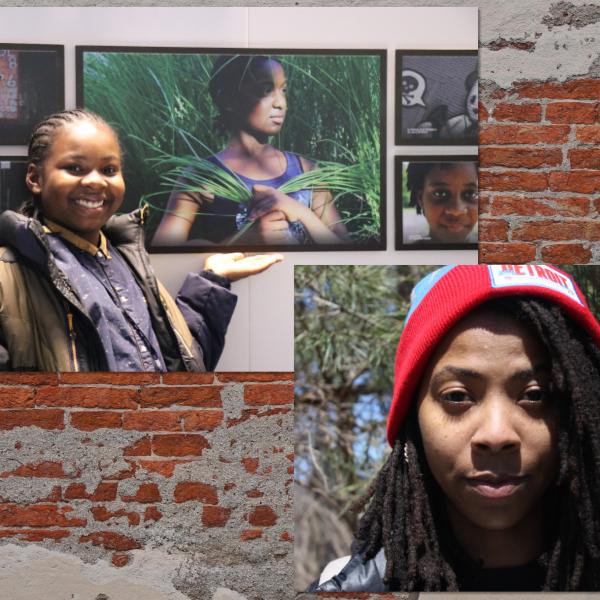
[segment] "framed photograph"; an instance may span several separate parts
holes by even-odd
[[[256,251],[372,250],[385,249],[385,162],[386,50],[328,50],[102,47],[77,46],[77,103],[98,113],[117,129],[124,151],[127,189],[124,212],[145,204],[148,208],[147,248],[153,252]]]
[[[478,161],[476,156],[415,156],[407,157],[395,156],[395,181],[396,249],[420,248],[425,249],[476,249],[478,240],[478,212],[479,206],[478,183]]]
[[[0,44],[0,143],[4,145],[25,145],[34,126],[46,116],[64,108],[64,46],[55,45]]]
[[[7,210],[12,210],[17,211],[23,202],[27,199],[29,192],[25,182],[25,177],[27,169],[27,157],[5,156],[0,156],[0,212]]]
[[[397,50],[396,55],[396,145],[478,145],[478,51],[429,51]]]

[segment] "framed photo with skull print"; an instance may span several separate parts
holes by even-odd
[[[396,115],[396,145],[450,145],[454,146],[477,145],[478,141],[478,54],[477,50],[451,51],[396,50],[396,95],[395,99]]]

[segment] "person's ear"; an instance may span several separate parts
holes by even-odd
[[[41,194],[42,187],[41,186],[41,179],[40,170],[37,165],[30,163],[28,166],[25,179],[27,185],[29,189],[32,193],[37,195]]]

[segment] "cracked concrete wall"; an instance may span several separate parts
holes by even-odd
[[[164,600],[219,600],[282,599],[293,586],[291,492],[293,466],[291,373],[125,374],[4,374],[0,385],[0,597],[12,600],[115,600],[137,598]]]

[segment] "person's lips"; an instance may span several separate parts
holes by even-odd
[[[527,481],[527,475],[507,475],[486,473],[470,477],[466,477],[467,484],[472,490],[481,495],[490,498],[504,498],[511,495],[516,491]]]
[[[103,195],[90,194],[92,195],[83,195],[75,197],[74,200],[75,204],[86,209],[99,209],[104,205],[106,201],[106,197]]]
[[[274,115],[270,115],[270,119],[276,124],[283,124],[285,117],[283,114],[272,114]]]

